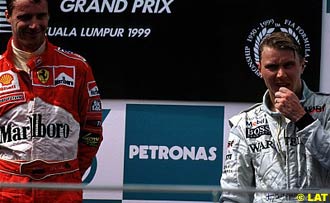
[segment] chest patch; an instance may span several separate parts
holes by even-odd
[[[7,92],[11,92],[17,90],[21,89],[20,88],[18,79],[17,74],[10,70],[9,71],[1,72],[0,75],[0,94],[6,93]]]
[[[73,66],[46,66],[42,67],[39,67],[38,70],[37,70],[32,73],[33,75],[33,85],[36,86],[49,86],[53,87],[58,86],[63,86],[74,87],[75,85],[75,74],[74,70],[75,70]]]

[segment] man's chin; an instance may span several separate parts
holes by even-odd
[[[34,40],[31,39],[29,43],[26,43],[24,47],[26,49],[22,51],[32,52],[36,51],[41,45],[42,43],[39,42],[39,39],[37,42],[33,43],[30,42]]]

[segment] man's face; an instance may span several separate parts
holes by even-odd
[[[15,46],[23,51],[32,52],[37,50],[45,40],[45,33],[47,29],[48,25],[49,17],[48,8],[48,4],[46,0],[42,0],[38,3],[35,3],[31,0],[16,0],[14,3],[14,8],[11,16],[6,10],[5,14],[8,22],[11,24],[14,43]]]
[[[264,48],[261,54],[261,60],[258,67],[262,77],[264,80],[266,86],[269,90],[272,97],[277,91],[278,91],[280,87],[285,87],[296,93],[296,95],[300,95],[301,91],[301,75],[304,69],[304,60],[300,59],[297,53],[291,50],[281,50],[268,47],[264,47]]]

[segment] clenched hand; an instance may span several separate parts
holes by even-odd
[[[281,87],[275,94],[274,105],[275,109],[276,109],[280,112],[287,118],[294,122],[298,121],[302,116],[306,113],[303,107],[300,103],[300,101],[296,94],[292,91],[285,87]]]

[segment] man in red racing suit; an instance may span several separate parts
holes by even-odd
[[[0,57],[0,182],[31,183],[47,182],[52,183],[81,183],[83,175],[90,165],[98,150],[102,139],[102,112],[100,95],[90,67],[83,57],[74,53],[65,51],[52,44],[46,39],[42,46],[26,62],[29,71],[19,69],[13,59],[15,51],[11,39],[8,43],[6,52]],[[0,188],[0,202],[17,202],[21,203],[40,202],[82,202],[82,190],[48,190],[34,189]]]
[[[40,55],[34,56],[26,63],[30,69],[30,74],[15,67],[12,60],[13,48],[10,40],[7,47],[7,51],[3,54],[0,60],[0,182],[14,182],[27,183],[32,182],[81,183],[83,175],[91,164],[92,160],[96,154],[102,140],[102,116],[100,95],[90,67],[82,56],[64,51],[47,41],[45,45],[45,51]],[[4,189],[0,191],[0,201],[10,199],[14,202],[45,202],[52,199],[57,200],[52,202],[80,202],[82,198],[82,192],[78,190],[71,191],[37,190],[32,189],[20,190],[14,189]]]

